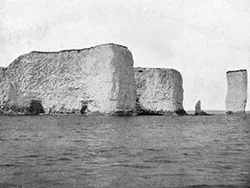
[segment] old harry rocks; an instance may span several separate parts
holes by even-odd
[[[78,50],[66,50],[58,52],[38,52],[34,51],[28,54],[23,55],[18,58],[6,68],[0,68],[0,105],[14,106],[18,108],[22,108],[30,105],[34,101],[40,101],[46,113],[78,113],[97,112],[108,114],[129,115],[135,112],[136,88],[133,73],[133,58],[131,53],[126,47],[114,44],[105,44],[90,48]]]
[[[162,114],[160,115],[170,114],[175,112],[179,115],[187,115],[183,108],[183,89],[182,82],[183,82],[181,74],[176,70],[172,69],[156,68],[143,68],[139,67],[134,69],[134,72],[137,89],[137,109],[138,113],[147,114]]]
[[[227,71],[226,75],[227,77],[227,92],[225,106],[226,104],[226,111],[228,114],[233,113],[245,113],[245,109],[247,101],[247,84],[248,86],[247,79],[247,70],[245,69],[241,69],[243,70],[239,70]]]

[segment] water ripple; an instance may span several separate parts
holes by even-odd
[[[135,185],[139,187],[182,187],[186,188],[203,187],[248,187],[250,174],[250,127],[248,123],[250,119],[248,114],[245,119],[239,116],[214,115],[216,116],[200,117],[191,116],[185,117],[148,116],[142,117],[114,117],[98,116],[94,117],[72,116],[4,117],[0,117],[1,124],[0,139],[1,148],[0,153],[0,187],[92,187],[103,188]]]

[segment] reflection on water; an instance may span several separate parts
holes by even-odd
[[[0,187],[130,187],[246,187],[250,182],[250,116],[236,116],[216,115],[205,117],[198,117],[194,116],[182,117],[173,116],[167,117],[162,116],[134,117],[110,117],[100,116],[96,117],[76,116],[48,116],[26,117],[0,117]]]

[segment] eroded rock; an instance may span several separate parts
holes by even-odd
[[[201,109],[201,102],[202,101],[198,100],[195,106],[195,115],[206,116],[207,115],[211,115],[207,113]]]
[[[27,101],[40,101],[44,109],[45,113],[69,113],[84,114],[88,112],[97,112],[106,114],[123,115],[132,115],[135,111],[135,106],[136,94],[135,83],[133,73],[133,58],[131,53],[126,47],[114,44],[105,44],[90,48],[78,50],[66,50],[58,52],[40,52],[34,51],[28,54],[23,55],[17,58],[8,68],[4,69],[4,73],[0,73],[0,105],[7,104],[21,108],[26,106]],[[82,105],[85,100],[85,106]]]
[[[135,79],[137,87],[137,110],[138,114],[147,115],[157,115],[155,114],[162,115],[171,114],[176,112],[180,115],[186,115],[185,109],[184,111],[183,106],[183,96],[182,77],[180,73],[176,70],[172,69],[154,68],[144,68],[138,67],[134,69]]]
[[[245,109],[247,101],[247,70],[243,69],[244,70],[239,70],[227,71],[226,75],[227,77],[227,87],[226,106],[226,111],[228,114],[235,113],[245,113]]]

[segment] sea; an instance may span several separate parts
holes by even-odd
[[[238,115],[227,115],[223,113],[217,113],[212,116],[140,116],[130,117],[98,116],[77,116],[71,115],[43,116],[0,116],[0,188],[120,188],[167,188],[171,187],[194,188],[200,187],[205,188],[221,188],[250,187],[250,114]]]

